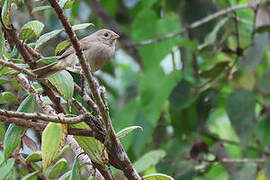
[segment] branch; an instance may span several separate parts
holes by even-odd
[[[116,167],[121,167],[125,175],[128,179],[135,180],[141,179],[137,172],[131,163],[128,157],[114,131],[112,126],[111,121],[108,110],[106,109],[98,92],[98,85],[96,84],[90,71],[90,67],[86,62],[86,60],[82,52],[79,41],[75,34],[72,30],[71,26],[58,3],[54,0],[48,0],[53,8],[54,8],[58,16],[65,29],[66,33],[67,33],[76,52],[76,54],[78,58],[82,69],[85,75],[94,98],[101,114],[103,120],[106,126],[106,129],[109,136],[110,140],[109,144],[105,143],[105,145],[110,153],[111,153],[118,162],[117,162],[119,166]]]
[[[30,120],[42,120],[51,122],[69,124],[74,124],[83,121],[86,116],[93,118],[91,114],[89,113],[82,114],[78,116],[74,117],[70,117],[56,116],[49,115],[38,113],[27,113],[21,112],[9,111],[1,109],[0,110],[0,115],[6,116],[9,117],[13,117],[26,119]]]
[[[163,36],[159,37],[155,39],[147,40],[136,43],[137,46],[142,46],[151,44],[165,40],[169,39],[184,33],[189,30],[192,29],[196,28],[204,24],[209,22],[210,21],[219,17],[227,14],[231,12],[233,12],[240,9],[244,9],[253,7],[253,6],[246,4],[242,4],[240,5],[236,5],[222,10],[208,16],[204,18],[194,22],[182,30],[167,34]]]
[[[221,159],[220,162],[227,163],[232,163],[230,162],[239,163],[248,163],[252,162],[259,163],[264,163],[268,160],[264,158],[248,159],[249,158],[238,159],[224,158],[225,159]]]
[[[97,14],[99,19],[102,21],[105,26],[116,31],[121,37],[119,40],[121,47],[131,56],[132,56],[135,61],[139,66],[142,71],[144,71],[144,66],[142,58],[139,53],[138,49],[135,44],[130,38],[123,30],[122,28],[113,17],[111,17],[104,7],[96,0],[91,0],[89,1],[88,1],[91,6],[91,10],[93,10]]]

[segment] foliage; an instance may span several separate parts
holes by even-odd
[[[129,39],[135,44],[144,65],[144,70],[140,69],[136,60],[137,56],[127,51],[130,45],[120,40],[115,57],[95,75],[100,84],[105,87],[113,126],[125,149],[138,172],[145,179],[192,179],[196,180],[207,179],[211,180],[236,179],[255,179],[262,180],[270,178],[270,164],[268,147],[270,143],[269,125],[270,117],[270,69],[268,53],[269,35],[269,25],[259,26],[255,21],[262,21],[260,16],[254,19],[259,7],[268,9],[268,4],[253,8],[247,7],[226,13],[210,22],[199,21],[204,17],[222,9],[248,3],[248,0],[220,0],[216,1],[206,0],[100,0],[101,5],[123,30]],[[60,179],[86,179],[83,169],[86,164],[80,164],[79,158],[69,154],[62,156],[69,149],[65,145],[67,126],[50,122],[40,137],[41,131],[18,126],[12,123],[0,122],[0,179],[35,179],[39,178]],[[16,25],[18,36],[22,41],[44,56],[41,58],[34,57],[38,67],[55,62],[60,54],[71,44],[53,10],[46,1],[23,1],[1,0],[1,19],[6,28],[11,24]],[[3,65],[0,68],[0,109],[29,113],[41,111],[37,104],[37,95],[25,90],[17,79],[18,71]],[[59,3],[72,24],[72,28],[81,39],[96,29],[113,26],[103,21],[109,21],[88,1],[61,0]],[[74,98],[96,116],[92,108],[85,104],[83,95],[75,93],[74,84],[81,85],[81,76],[67,71],[63,71],[49,78],[50,84],[54,86],[59,97],[58,101],[63,104],[70,118],[81,114],[71,102]],[[93,162],[106,166],[111,159],[103,144],[93,137],[73,136]],[[6,35],[1,31],[0,42],[0,54],[3,59],[25,69],[30,69],[24,61],[15,44],[9,44],[5,41]],[[31,84],[39,94],[45,89],[34,79],[29,77]],[[69,125],[73,128],[92,129],[85,122]],[[111,173],[120,179],[124,177],[117,168],[111,167]],[[46,97],[41,97],[47,106],[54,103]],[[188,26],[196,21],[202,25],[194,28]],[[25,166],[16,156],[30,166]],[[72,167],[68,164],[72,158]],[[58,114],[59,118],[65,115]]]

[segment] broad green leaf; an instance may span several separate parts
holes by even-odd
[[[39,37],[39,38],[36,43],[35,48],[36,49],[38,48],[45,43],[56,36],[62,32],[63,32],[63,29],[60,29],[56,30],[46,33]]]
[[[49,64],[56,62],[59,57],[60,56],[51,56],[49,57],[45,57],[37,61],[37,64],[39,67]]]
[[[10,0],[5,0],[2,10],[1,17],[3,22],[6,27],[9,25],[9,21],[10,13],[11,5],[12,1]]]
[[[71,180],[78,180],[79,177],[80,179],[80,165],[79,160],[76,156],[73,164],[72,171],[70,178],[68,179]]]
[[[56,74],[55,75],[48,78],[51,83],[56,87],[63,97],[63,98],[67,100],[72,98],[74,90],[74,83],[73,78],[70,74],[70,73],[65,70],[62,71]]]
[[[51,9],[51,6],[38,6],[40,7],[36,7],[32,9],[32,13],[41,11],[49,9]]]
[[[222,72],[228,67],[229,63],[228,61],[222,61],[224,62],[220,62],[216,64],[211,68],[208,70],[204,71],[200,73],[200,76],[204,78],[214,78],[220,74]]]
[[[255,36],[254,40],[249,48],[247,52],[244,56],[240,62],[239,67],[240,70],[244,68],[246,68],[250,71],[254,69],[261,61],[262,60],[265,49],[268,44],[268,33],[263,33]]]
[[[91,23],[81,23],[83,24],[79,24],[72,26],[72,30],[75,31],[79,30],[84,29],[90,26],[95,26]]]
[[[38,152],[34,152],[27,156],[28,157],[24,160],[29,163],[31,162],[35,162],[43,160],[42,159],[41,153],[39,150]]]
[[[6,175],[12,170],[15,162],[15,159],[13,158],[8,159],[6,162],[4,162],[2,163],[0,167],[0,179],[2,179],[0,180],[5,179]]]
[[[60,0],[59,3],[60,7],[64,9],[68,9],[72,7],[73,3],[73,0]]]
[[[144,129],[140,126],[131,126],[126,128],[125,128],[121,130],[117,133],[118,138],[121,139],[125,137],[130,133],[136,129],[140,128],[142,130]]]
[[[144,180],[173,180],[175,179],[167,175],[159,173],[154,173],[156,174],[152,174],[144,176],[143,177]]]
[[[195,89],[193,84],[190,82],[184,79],[182,80],[181,80],[173,90],[169,98],[169,102],[172,108],[179,111],[180,110],[185,108],[192,104],[196,99],[197,97],[195,93]]]
[[[158,164],[160,160],[164,158],[166,156],[166,152],[162,150],[155,150],[151,151],[142,156],[141,158],[134,163],[134,166],[138,173],[139,173],[143,172],[154,166]]]
[[[253,120],[255,113],[255,100],[254,95],[250,91],[244,90],[237,90],[239,91],[234,91],[229,97],[228,96],[226,109],[231,122],[233,127],[240,138],[242,144],[246,144],[248,141],[252,133],[254,124],[253,125]]]
[[[91,160],[95,162],[100,164],[104,164],[104,160],[108,159],[108,155],[106,151],[105,150],[104,145],[99,141],[92,137],[86,137],[78,136],[74,136],[74,137],[80,146],[84,151],[86,153],[87,153]],[[87,125],[83,122],[75,124],[70,124],[70,127],[84,129],[89,129],[89,126]]]
[[[66,130],[63,128],[61,124],[53,123],[49,123],[46,127],[42,134],[42,144],[41,146],[42,156],[43,172],[45,172],[49,165],[58,157],[60,153],[62,148],[65,144]]]
[[[258,88],[263,92],[266,94],[270,93],[270,69],[266,69],[263,74],[261,78],[259,80],[259,84]]]
[[[0,75],[10,75],[16,74],[20,73],[16,70],[15,69],[4,66],[3,72],[2,70],[0,73]],[[15,63],[15,65],[20,67],[22,68],[26,68],[29,66],[27,64],[23,64]]]
[[[48,168],[48,178],[50,179],[54,179],[58,178],[61,174],[65,173],[68,169],[68,165],[66,159],[63,158],[59,160],[51,167],[53,168]]]
[[[2,78],[1,76],[0,80],[0,84],[3,84],[11,82],[9,81],[11,80],[9,80],[5,78]]]
[[[217,23],[212,31],[206,36],[203,46],[207,46],[214,43],[216,41],[217,35],[219,31],[225,24],[229,19],[230,18],[224,18],[222,19]]]
[[[5,135],[4,140],[4,155],[6,160],[13,152],[17,147],[21,140],[21,134],[25,129],[24,127],[18,126],[14,124],[10,124]],[[17,110],[19,112],[24,112],[31,113],[35,111],[35,107],[36,103],[35,96],[34,94],[29,94],[21,103]],[[11,142],[13,143],[10,143]]]
[[[28,22],[21,28],[21,30],[19,35],[19,39],[20,39],[24,41],[28,39],[37,39],[42,31],[44,27],[44,26],[45,25],[40,22],[36,20]]]
[[[269,24],[265,24],[267,25],[264,25],[257,27],[256,31],[259,33],[261,33],[270,32],[270,25]]]
[[[60,177],[59,176],[58,180],[69,180],[70,175],[71,177],[72,170],[69,171],[65,173]]]
[[[55,50],[55,55],[57,55],[63,51],[66,47],[70,45],[70,41],[68,40],[66,40],[58,44]]]
[[[4,92],[0,93],[0,104],[11,103],[17,102],[17,98],[13,93],[9,92]]]
[[[38,169],[37,171],[35,171],[31,173],[28,174],[21,179],[22,180],[36,180],[38,175],[40,172]]]

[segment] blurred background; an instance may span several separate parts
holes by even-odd
[[[125,138],[122,142],[132,162],[155,150],[159,150],[157,157],[149,156],[143,162],[150,162],[151,166],[140,173],[145,174],[156,172],[167,174],[178,180],[196,180],[255,179],[259,180],[270,179],[269,145],[270,141],[270,108],[270,70],[268,50],[269,8],[267,1],[261,1],[261,5],[256,5],[256,1],[240,0],[91,0],[64,1],[64,5],[65,13],[72,25],[91,22],[95,25],[83,30],[75,31],[79,38],[84,37],[97,30],[103,28],[111,29],[120,35],[115,56],[107,65],[95,74],[100,84],[106,88],[109,101],[110,112],[116,133],[122,129],[132,125],[141,126],[143,130],[137,129]],[[45,25],[42,34],[58,29],[63,28],[54,11],[49,5],[47,1],[31,0],[13,3],[11,21],[18,30],[27,22],[31,20],[38,20]],[[43,56],[54,56],[56,46],[68,38],[64,32],[37,48]],[[19,91],[15,88],[10,90],[16,97]],[[214,19],[207,22],[201,20],[207,16]],[[79,85],[80,80],[78,75],[72,74]],[[222,11],[228,8],[236,9],[226,12]],[[216,17],[216,12],[221,12],[221,16]],[[2,101],[3,106],[9,106]]]

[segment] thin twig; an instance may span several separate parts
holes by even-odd
[[[252,162],[259,163],[264,163],[268,160],[264,158],[248,159],[249,158],[235,159],[225,158],[218,161],[226,163],[230,162],[231,164],[231,162],[238,163],[248,163]]]
[[[188,26],[182,30],[167,34],[163,36],[159,37],[155,39],[147,40],[136,43],[137,46],[142,46],[151,44],[165,40],[169,39],[184,33],[189,30],[192,29],[196,28],[208,22],[221,16],[226,15],[231,12],[242,9],[251,8],[251,6],[247,4],[242,4],[240,5],[236,5],[222,10],[208,16],[197,21],[196,21]]]

